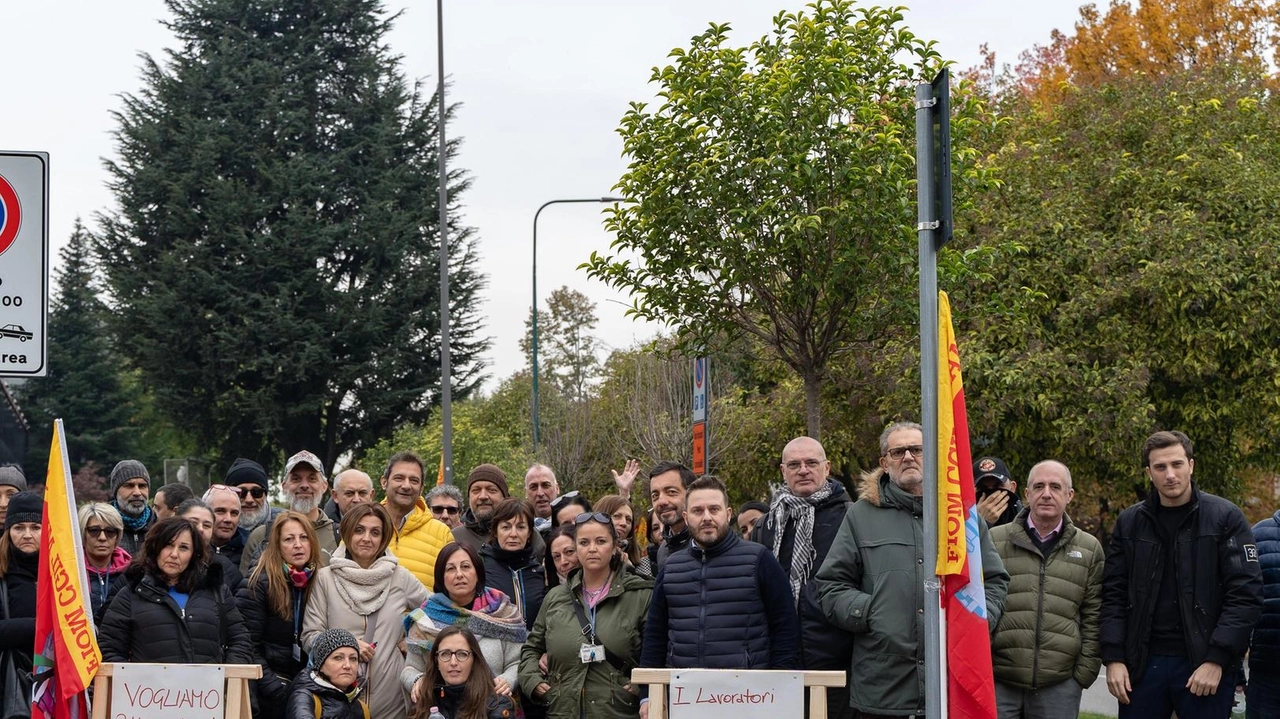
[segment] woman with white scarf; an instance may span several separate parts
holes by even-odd
[[[398,680],[405,663],[402,645],[404,616],[427,599],[430,592],[387,550],[395,528],[384,506],[360,502],[344,514],[340,527],[341,545],[331,558],[329,565],[316,571],[303,622],[302,645],[309,650],[313,641],[324,629],[339,628],[349,630],[357,639],[362,670],[360,682],[373,719],[404,719],[410,707]]]

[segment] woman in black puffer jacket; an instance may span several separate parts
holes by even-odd
[[[287,705],[286,719],[366,719],[368,709],[359,697],[361,692],[357,683],[359,667],[359,648],[355,637],[347,629],[325,629],[312,640],[312,662],[294,679]]]
[[[479,550],[485,566],[486,586],[504,592],[521,611],[526,628],[531,628],[538,615],[547,590],[546,570],[541,562],[533,556],[533,507],[527,500],[509,497],[498,504],[490,521],[490,538]]]
[[[23,491],[12,496],[6,514],[3,534],[0,534],[0,580],[3,584],[8,606],[8,618],[0,617],[0,651],[14,649],[18,671],[30,672],[32,667],[37,597],[37,579],[42,522],[43,500],[38,494]]]
[[[99,641],[103,662],[247,664],[253,662],[252,645],[234,598],[224,584],[220,565],[208,563],[209,554],[203,539],[185,518],[171,517],[157,523],[149,530],[140,553],[126,571],[126,583],[113,597],[99,626]]]
[[[311,523],[305,515],[285,510],[273,522],[260,559],[245,586],[238,591],[237,602],[254,646],[255,659],[263,668],[262,679],[252,682],[255,716],[279,717],[285,710],[294,677],[307,665],[307,654],[300,649],[299,638],[312,578],[319,559],[320,546]]]

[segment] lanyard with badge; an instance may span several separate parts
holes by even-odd
[[[606,650],[599,642],[596,635],[596,621],[599,603],[604,597],[599,597],[593,605],[588,602],[586,586],[584,581],[582,599],[581,603],[575,602],[575,610],[582,625],[582,633],[586,641],[580,646],[580,661],[585,664],[606,661]],[[612,572],[601,590],[611,586]]]

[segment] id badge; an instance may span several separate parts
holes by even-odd
[[[583,644],[580,648],[580,659],[582,663],[586,664],[604,661],[605,655],[603,646],[594,644]]]
[[[301,650],[298,644],[294,643],[292,647],[292,655],[294,661],[301,661],[302,657],[301,654]]]

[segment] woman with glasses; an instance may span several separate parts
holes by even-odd
[[[256,661],[262,666],[262,678],[252,683],[258,716],[278,717],[285,709],[293,680],[307,664],[307,655],[301,649],[300,642],[303,618],[320,554],[319,544],[311,521],[303,514],[286,510],[277,517],[271,529],[262,556],[245,585],[238,593],[237,602],[253,641]]]
[[[518,669],[522,645],[528,635],[523,616],[507,595],[486,585],[485,567],[479,554],[468,545],[454,542],[443,548],[435,563],[434,592],[423,605],[404,618],[409,653],[400,679],[415,703],[432,686],[425,672],[430,654],[440,632],[451,626],[464,627],[476,636],[479,650],[494,674],[490,678],[493,692],[511,698],[518,690]]]
[[[546,571],[541,562],[534,557],[533,536],[534,509],[528,501],[509,497],[498,504],[491,520],[490,538],[480,549],[488,586],[497,589],[510,597],[523,616],[527,627],[531,627],[540,609],[546,590]]]
[[[634,514],[629,499],[620,495],[607,495],[597,500],[594,510],[612,518],[617,535],[619,552],[632,569],[646,577],[653,578],[647,553],[641,551],[635,539],[636,525],[633,520]]]
[[[577,556],[582,568],[571,573],[568,582],[550,590],[521,654],[520,678],[533,700],[546,703],[548,719],[577,719],[581,717],[631,719],[639,715],[639,691],[630,684],[630,671],[637,666],[645,620],[653,589],[652,581],[624,569],[612,520],[606,513],[583,513],[574,520]],[[539,660],[546,653],[546,673],[539,667]]]
[[[205,541],[188,520],[181,517],[170,517],[155,524],[149,529],[141,550],[126,571],[126,583],[115,593],[103,614],[98,636],[103,662],[242,664],[253,662],[252,645],[233,595],[223,583],[221,565],[209,562],[210,554]]]
[[[313,586],[305,608],[301,641],[303,649],[311,649],[312,642],[324,629],[341,628],[350,631],[357,638],[360,661],[367,666],[361,681],[372,719],[403,719],[409,708],[398,682],[405,662],[400,643],[404,636],[402,622],[405,614],[427,599],[428,591],[409,570],[402,566],[388,549],[395,530],[389,511],[381,504],[359,503],[349,508],[340,525],[342,544],[334,553],[327,566],[320,568],[312,579]]]
[[[425,662],[422,683],[431,690],[420,692],[415,701],[415,708],[409,719],[429,719],[433,709],[437,709],[447,719],[512,719],[516,714],[515,706],[510,697],[495,693],[493,684],[489,681],[492,671],[481,650],[476,636],[470,630],[460,627],[452,626],[440,630]]]
[[[124,572],[131,560],[130,554],[118,545],[123,529],[123,519],[115,508],[105,503],[95,502],[84,505],[78,513],[86,564],[92,613],[96,621],[100,621],[111,591],[122,582]]]

